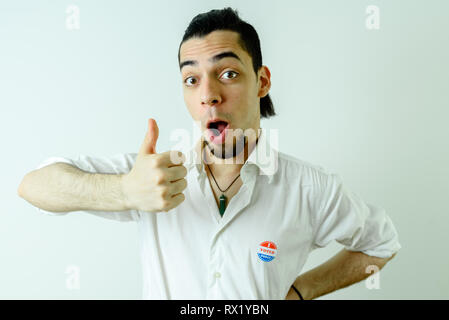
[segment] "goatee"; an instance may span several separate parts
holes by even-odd
[[[242,144],[242,138],[239,139],[238,144],[236,140],[237,138],[238,137],[233,137],[234,142],[233,140],[232,152],[226,152],[226,143],[221,144],[221,152],[217,151],[216,153],[216,149],[220,148],[220,146],[215,147],[215,148],[210,146],[212,145],[206,140],[204,140],[204,145],[206,145],[210,151],[212,155],[213,155],[218,158],[224,159],[237,157],[243,151],[247,152],[247,144],[248,140],[246,135],[243,135],[243,140],[244,142]]]

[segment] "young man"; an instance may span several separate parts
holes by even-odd
[[[241,20],[234,10],[227,8],[197,15],[187,29],[180,45],[178,55],[185,102],[194,121],[198,123],[204,134],[189,153],[188,160],[180,153],[181,162],[176,161],[175,152],[157,153],[158,126],[152,118],[148,121],[149,128],[138,154],[119,154],[111,158],[94,158],[81,155],[78,160],[59,158],[47,159],[25,177],[19,189],[21,196],[47,214],[60,215],[73,211],[83,211],[106,218],[122,221],[137,221],[140,230],[144,282],[143,299],[312,299],[367,278],[366,266],[377,265],[379,269],[401,248],[394,225],[383,209],[370,205],[345,188],[340,177],[320,167],[282,153],[271,147],[265,131],[260,129],[260,118],[276,115],[268,93],[270,86],[270,71],[262,62],[258,35],[252,26]],[[324,264],[299,276],[311,250],[325,246],[334,239],[346,248]],[[260,154],[269,154],[268,159],[261,160]]]

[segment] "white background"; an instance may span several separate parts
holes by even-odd
[[[263,62],[271,71],[272,86],[270,92],[278,116],[261,122],[263,128],[279,129],[279,150],[338,172],[348,188],[368,202],[385,208],[397,228],[402,249],[380,272],[380,289],[367,290],[364,281],[320,298],[327,299],[449,299],[448,255],[449,195],[448,64],[449,5],[447,1],[182,1],[14,1],[0,2],[0,95],[2,154],[1,158],[0,299],[140,299],[142,285],[136,225],[107,220],[81,212],[73,212],[61,217],[45,216],[16,193],[24,175],[50,156],[77,158],[79,154],[102,156],[138,151],[146,131],[148,117],[156,118],[160,131],[157,152],[171,149],[170,133],[180,127],[192,132],[193,123],[184,104],[177,58],[177,49],[187,25],[196,14],[227,6],[237,9],[241,17],[255,27],[261,40]],[[343,248],[335,242],[327,247],[313,252],[305,265],[304,272],[324,262]],[[368,30],[365,25],[367,5],[377,5],[380,10],[380,30]],[[72,3],[80,8],[80,30],[66,29],[66,9]],[[68,290],[66,268],[72,265],[80,267],[80,290]]]

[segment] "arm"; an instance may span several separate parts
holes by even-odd
[[[18,195],[31,203],[31,204],[44,210],[55,212],[65,212],[87,210],[112,211],[121,211],[129,209],[127,206],[122,188],[122,180],[123,174],[107,174],[91,173],[83,171],[75,167],[65,163],[55,163],[36,170],[29,172],[23,179],[18,189]]]
[[[391,252],[397,252],[401,247],[398,238],[398,234],[390,218],[386,213],[385,209],[367,203],[356,194],[346,188],[340,176],[335,174],[328,174],[321,183],[323,187],[317,197],[318,201],[314,205],[316,212],[314,216],[314,236],[311,249],[321,248],[326,246],[334,240],[343,245],[349,250],[343,250],[321,265],[301,275],[295,280],[294,285],[305,299],[313,299],[360,281],[371,275],[365,272],[368,265],[376,265],[381,269],[394,255],[385,259],[376,256],[386,256]],[[290,289],[286,298],[299,299],[294,290]]]
[[[394,254],[389,258],[381,258],[367,255],[361,252],[352,252],[344,249],[327,261],[319,266],[299,276],[295,281],[293,285],[298,289],[305,300],[310,300],[351,285],[360,281],[370,276],[366,271],[367,266],[372,265],[377,265],[379,270],[390,260],[396,255]],[[291,287],[286,298],[287,300],[300,299]]]

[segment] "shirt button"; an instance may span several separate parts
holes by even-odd
[[[220,272],[217,272],[214,274],[215,278],[220,278],[221,276]]]

